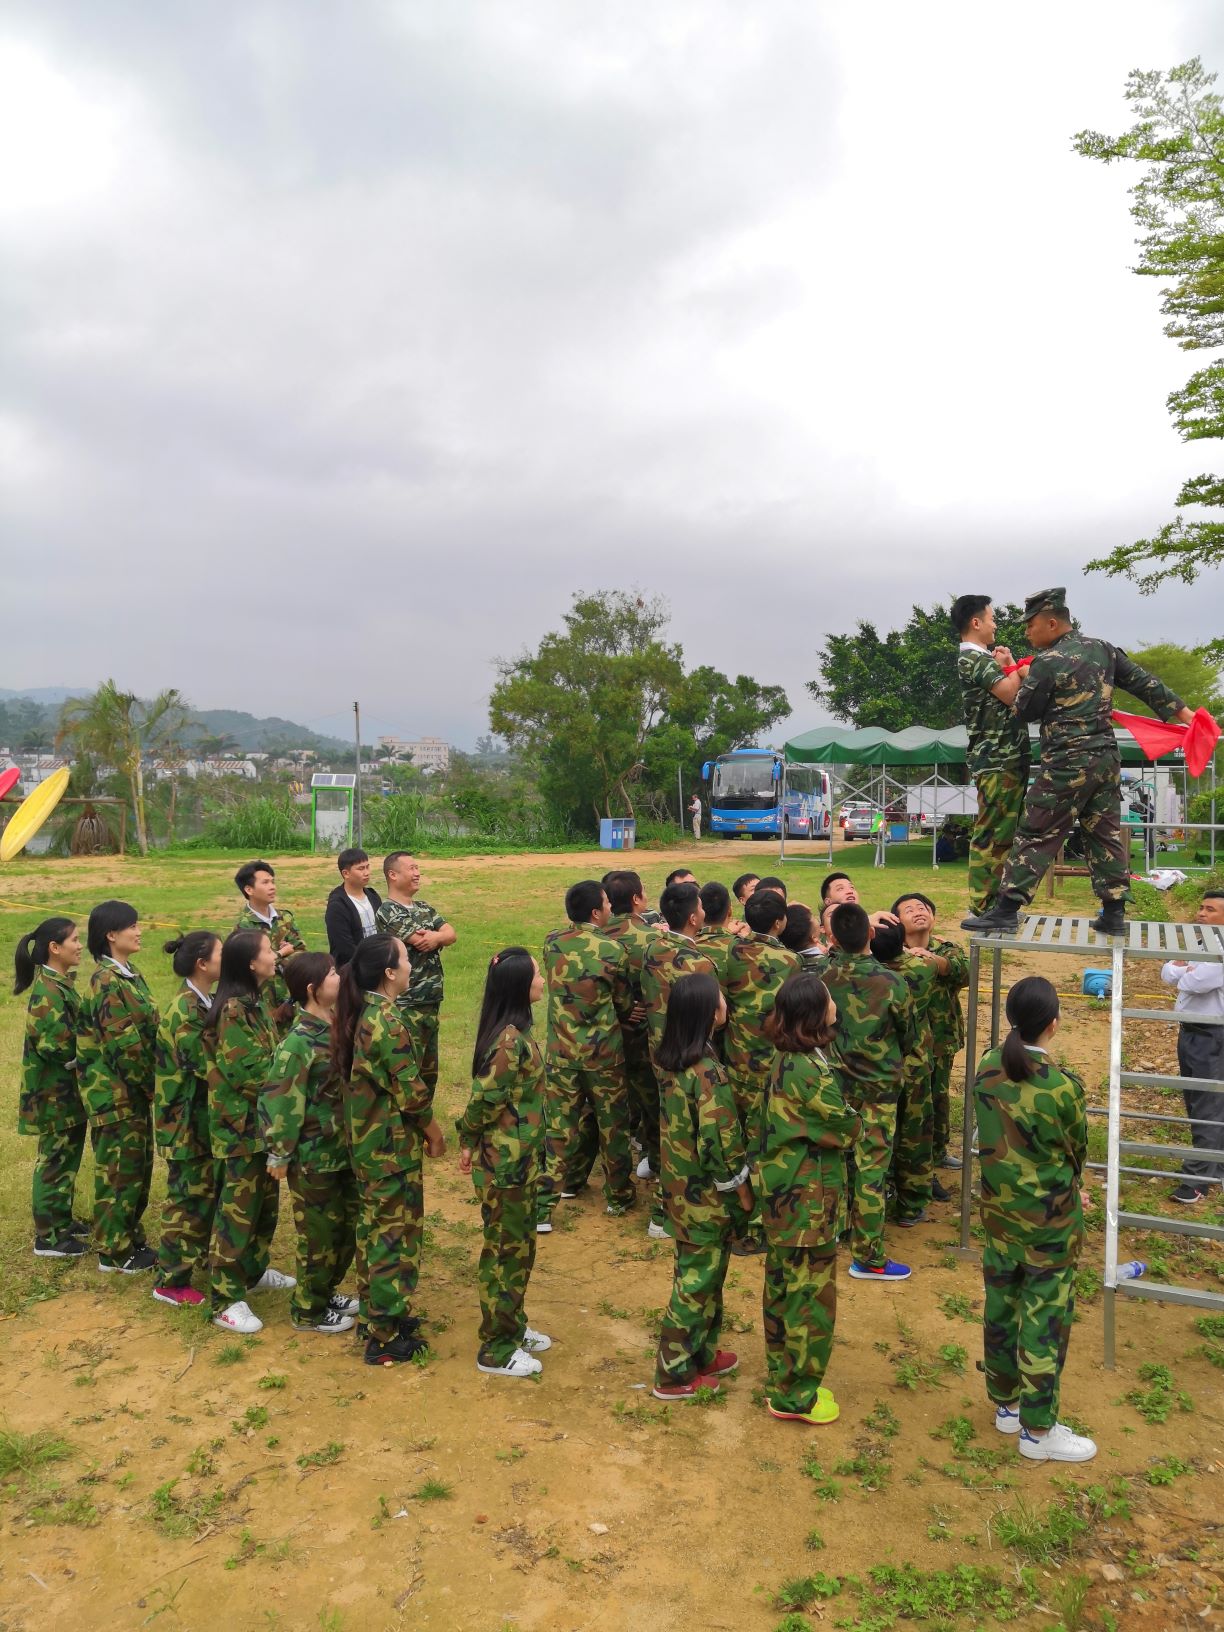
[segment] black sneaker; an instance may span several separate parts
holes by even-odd
[[[339,1310],[328,1307],[321,1316],[315,1319],[305,1319],[291,1318],[291,1323],[295,1330],[334,1334],[351,1330],[355,1323],[352,1316]]]
[[[364,1363],[368,1365],[390,1365],[409,1362],[428,1349],[428,1344],[423,1340],[400,1331],[393,1339],[385,1343],[371,1336],[367,1342],[364,1354]]]
[[[159,1265],[157,1254],[147,1246],[140,1246],[122,1260],[99,1254],[98,1269],[103,1273],[116,1272],[132,1274],[150,1271]]]
[[[1126,933],[1125,902],[1103,902],[1098,916],[1090,922],[1090,928],[1101,935],[1118,935]]]
[[[422,1317],[413,1315],[407,1315],[398,1322],[399,1331],[403,1335],[413,1337],[420,1332],[422,1324]]]
[[[762,1234],[755,1232],[749,1232],[743,1236],[732,1240],[730,1250],[733,1256],[755,1256],[765,1253],[765,1242]]]
[[[74,1218],[68,1227],[66,1233],[87,1240],[92,1234],[92,1225],[88,1222]]]
[[[1000,899],[984,913],[971,915],[962,920],[960,927],[975,933],[998,933],[1015,934],[1019,927],[1019,910],[1024,903],[1018,898],[1009,896]]]
[[[1206,1192],[1190,1183],[1183,1182],[1172,1193],[1170,1199],[1176,1202],[1189,1205],[1200,1203],[1206,1198]]]
[[[35,1239],[33,1251],[35,1256],[50,1258],[77,1258],[86,1254],[88,1250],[87,1245],[70,1232],[58,1240],[47,1237],[40,1237]]]
[[[938,1178],[933,1178],[931,1191],[933,1200],[940,1202],[947,1202],[953,1199],[952,1193],[940,1182]]]

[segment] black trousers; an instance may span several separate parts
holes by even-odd
[[[1224,1026],[1197,1026],[1184,1022],[1179,1028],[1178,1047],[1179,1072],[1182,1076],[1213,1080],[1220,1084],[1219,1089],[1185,1088],[1183,1092],[1187,1115],[1192,1121],[1191,1133],[1193,1147],[1205,1150],[1224,1150]],[[1183,1162],[1183,1175],[1191,1182],[1201,1179],[1224,1180],[1224,1160],[1191,1158]]]

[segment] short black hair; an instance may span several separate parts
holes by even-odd
[[[1203,900],[1212,899],[1224,899],[1224,889],[1212,887],[1205,890],[1202,898]]]
[[[953,602],[950,613],[950,620],[954,631],[962,636],[973,619],[979,616],[992,604],[993,598],[988,595],[961,595]]]
[[[697,884],[690,882],[667,884],[660,895],[659,908],[670,929],[679,931],[693,914],[701,900]]]
[[[890,909],[893,915],[897,916],[900,905],[912,900],[920,901],[934,917],[936,913],[936,908],[934,902],[922,892],[913,891],[904,894],[897,898]]]
[[[784,946],[797,953],[802,951],[812,944],[814,928],[813,916],[809,908],[801,903],[790,903],[786,911],[787,923],[779,937]]]
[[[668,874],[664,882],[665,889],[679,880],[687,880],[696,878],[690,867],[680,867]]]
[[[384,877],[388,879],[397,862],[406,856],[412,857],[416,852],[401,850],[394,850],[385,856],[382,866]]]
[[[787,899],[787,890],[785,882],[779,878],[774,876],[759,877],[754,893],[765,890],[771,890],[782,895],[783,899]]]
[[[567,890],[565,898],[565,913],[568,920],[576,924],[588,923],[596,911],[600,910],[606,894],[605,888],[601,882],[594,880],[583,880],[574,884]]]
[[[368,853],[359,847],[353,847],[342,850],[337,857],[337,866],[341,874],[359,863],[370,860]]]
[[[875,927],[871,937],[870,949],[873,956],[882,963],[895,961],[905,949],[904,932],[901,926],[882,922]]]
[[[631,913],[635,899],[643,895],[642,883],[638,874],[627,870],[619,870],[606,875],[603,881],[613,913],[619,916]]]
[[[234,876],[234,883],[246,900],[248,888],[253,885],[256,874],[262,871],[275,878],[275,871],[271,864],[264,860],[258,859],[249,862],[240,867]]]
[[[745,898],[746,887],[750,883],[755,883],[760,876],[752,872],[748,872],[739,876],[732,885],[732,892],[742,905]]]
[[[745,919],[755,933],[767,933],[772,930],[774,925],[787,917],[787,904],[783,896],[773,890],[757,889],[744,905]]]
[[[830,916],[830,930],[839,947],[853,954],[860,953],[865,950],[871,937],[871,924],[867,912],[857,903],[844,902],[837,905]]]
[[[96,961],[110,954],[108,935],[134,926],[138,921],[138,911],[129,903],[115,899],[108,899],[95,906],[89,914],[87,930],[87,948]]]
[[[820,891],[822,904],[827,903],[829,889],[835,881],[844,879],[848,882],[852,882],[849,874],[843,871],[835,871],[826,875],[821,884]]]
[[[731,896],[726,886],[716,881],[711,881],[701,887],[700,896],[707,923],[718,925],[724,923],[729,915],[731,906]]]

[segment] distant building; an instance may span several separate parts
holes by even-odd
[[[390,736],[380,736],[377,746],[381,754],[389,758],[408,759],[416,768],[430,772],[448,772],[450,764],[450,747],[443,739],[428,736],[417,740],[408,740]]]

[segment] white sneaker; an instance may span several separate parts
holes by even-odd
[[[249,1293],[267,1290],[276,1290],[291,1289],[297,1286],[296,1278],[286,1274],[270,1266],[264,1272],[258,1281],[248,1289]]]
[[[1022,1430],[1018,1411],[999,1405],[996,1409],[994,1425],[998,1432],[1010,1435],[1017,1434]]]
[[[636,1178],[643,1180],[648,1180],[654,1177],[649,1158],[648,1156],[643,1156],[642,1160],[638,1164],[636,1170]]]
[[[670,1239],[669,1233],[664,1225],[652,1220],[648,1226],[647,1232],[648,1238],[655,1240],[665,1240]]]
[[[333,1293],[328,1299],[328,1308],[340,1314],[357,1316],[360,1309],[360,1303],[358,1298],[340,1293]]]
[[[255,1333],[263,1329],[263,1323],[250,1309],[245,1301],[237,1301],[212,1318],[212,1324],[222,1329],[246,1335]]]
[[[530,1352],[542,1352],[551,1348],[552,1344],[551,1338],[526,1326],[521,1343],[521,1349]]]
[[[539,1218],[536,1224],[536,1233],[542,1235],[552,1233],[554,1227],[550,1218]]]
[[[541,1362],[526,1352],[522,1348],[518,1348],[503,1366],[493,1366],[477,1361],[477,1369],[485,1374],[515,1377],[530,1377],[541,1373],[543,1369]]]
[[[1036,1461],[1087,1462],[1097,1455],[1097,1445],[1089,1438],[1077,1435],[1064,1424],[1056,1423],[1044,1436],[1035,1437],[1026,1430],[1021,1431],[1018,1448],[1021,1455]]]
[[[579,1193],[578,1191],[570,1190],[562,1190],[560,1193],[559,1199],[576,1199]]]

